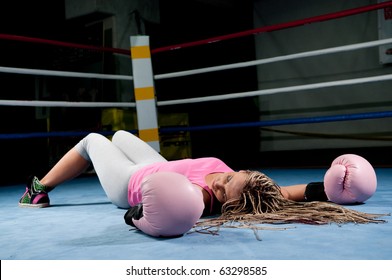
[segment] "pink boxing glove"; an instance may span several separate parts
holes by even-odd
[[[145,233],[152,236],[159,237],[172,237],[182,235],[191,229],[202,215],[204,208],[202,192],[196,187],[184,176],[178,173],[170,172],[158,172],[145,177],[142,182],[141,188],[142,194],[142,203],[130,209],[124,216],[126,223],[136,227]]]
[[[346,154],[338,157],[332,162],[331,166],[324,176],[324,181],[325,193],[330,201],[340,204],[348,204],[361,203],[367,200],[375,193],[377,185],[377,179],[375,171],[372,166],[367,160],[360,156],[352,154]]]

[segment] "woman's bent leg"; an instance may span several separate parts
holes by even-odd
[[[125,131],[121,130],[116,132],[113,136],[112,142],[127,156],[129,160],[130,160],[136,164],[143,166],[149,164],[157,162],[166,162],[167,160],[162,156],[148,144],[132,134]]]
[[[121,208],[129,208],[128,198],[128,185],[130,177],[139,167],[127,158],[122,151],[115,146],[112,142],[105,137],[99,134],[92,133],[80,141],[75,147],[79,154],[88,161],[91,161],[104,190],[111,202]]]
[[[40,181],[45,186],[52,188],[60,184],[81,174],[92,163],[102,186],[110,201],[117,206],[124,208],[129,208],[127,197],[129,180],[131,175],[142,166],[152,163],[166,161],[162,156],[146,143],[130,133],[123,131],[117,131],[113,137],[113,143],[102,135],[94,133],[89,134],[84,138],[69,151],[60,160]]]
[[[58,185],[81,174],[84,170],[85,171],[90,164],[91,163],[81,156],[75,148],[73,148],[67,152],[52,168],[40,181],[44,185],[49,188],[53,188]]]

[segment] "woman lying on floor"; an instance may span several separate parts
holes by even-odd
[[[203,158],[168,161],[146,143],[127,131],[118,131],[112,136],[112,141],[97,133],[90,133],[64,155],[52,169],[41,179],[33,176],[28,183],[25,192],[19,202],[19,207],[46,207],[50,205],[48,193],[60,184],[81,174],[92,164],[103,188],[110,201],[118,207],[129,209],[126,215],[127,223],[135,226],[152,235],[176,235],[184,233],[197,222],[200,217],[221,214],[212,224],[217,224],[229,221],[237,221],[261,223],[289,223],[294,222],[310,224],[337,223],[377,223],[382,221],[377,219],[380,215],[367,214],[345,208],[334,203],[324,202],[333,199],[324,191],[326,182],[321,182],[281,187],[266,175],[258,171],[234,171],[218,158]],[[349,174],[350,170],[346,168],[343,176],[351,176],[354,180],[341,179],[341,172],[336,171],[329,175],[328,183],[333,197],[337,197],[335,202],[348,203],[363,202],[375,192],[375,171],[368,165],[360,175],[355,171]],[[150,222],[171,224],[169,231],[159,230],[144,230],[144,226],[154,227]],[[161,197],[169,196],[169,206],[157,195],[150,196],[151,192],[162,193],[165,180],[172,185]],[[363,164],[363,159],[354,155],[348,155],[343,159],[349,164]],[[153,218],[147,207],[152,205],[159,215]],[[168,217],[170,212],[183,217]],[[151,176],[164,176],[153,180]],[[179,224],[187,220],[185,227]],[[360,179],[356,184],[355,176]],[[167,208],[172,208],[169,212],[165,212]],[[141,221],[148,219],[146,224]],[[354,193],[358,189],[359,193]]]

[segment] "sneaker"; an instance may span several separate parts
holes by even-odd
[[[49,197],[47,193],[48,192],[48,188],[42,184],[40,182],[37,177],[31,177],[28,182],[25,193],[23,195],[19,201],[19,206],[22,207],[35,208],[39,208],[48,207],[50,203]]]

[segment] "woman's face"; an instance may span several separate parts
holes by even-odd
[[[222,204],[229,200],[239,198],[245,185],[246,180],[248,176],[247,172],[242,171],[236,172],[216,173],[211,181],[210,186],[212,190],[218,201]]]

